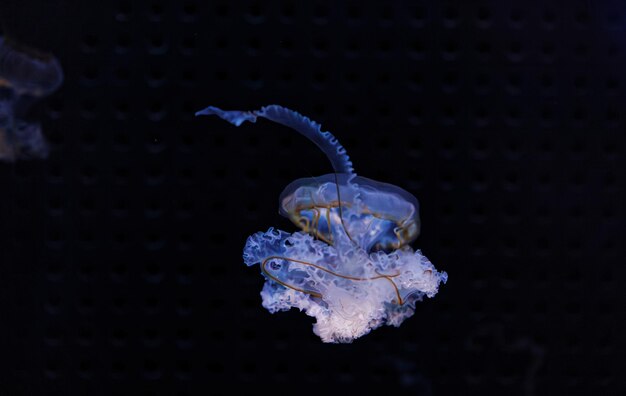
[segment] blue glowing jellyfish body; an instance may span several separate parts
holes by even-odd
[[[280,213],[303,230],[292,234],[271,228],[266,232],[259,232],[249,237],[244,248],[244,262],[249,266],[259,264],[267,281],[261,293],[264,307],[272,313],[297,307],[317,319],[313,331],[325,342],[349,342],[384,324],[398,326],[414,312],[415,303],[425,296],[432,297],[436,294],[440,283],[447,280],[446,272],[438,272],[426,257],[408,245],[419,236],[420,225],[418,201],[414,196],[399,187],[365,178],[356,175],[346,151],[331,133],[321,131],[320,125],[295,112],[280,106],[272,105],[253,112],[225,111],[210,106],[196,114],[201,115],[216,115],[238,126],[245,121],[255,122],[259,116],[292,128],[317,144],[329,158],[335,172],[319,177],[299,179],[288,185],[280,196]]]
[[[12,162],[19,159],[47,158],[48,152],[48,146],[45,140],[39,123],[26,120],[24,117],[33,103],[55,91],[61,84],[63,80],[63,74],[58,60],[51,55],[23,47],[0,36],[0,161]]]

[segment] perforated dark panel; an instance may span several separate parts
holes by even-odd
[[[3,1],[0,10],[4,33],[55,53],[66,70],[62,89],[33,108],[30,116],[41,119],[52,148],[49,160],[0,165],[0,373],[0,395],[245,395],[270,390],[283,394],[370,394],[373,389],[423,395],[495,394],[520,395],[625,394],[624,369],[624,222],[626,11],[620,2],[431,2],[336,2],[184,1],[74,2]],[[312,144],[288,130],[265,121],[236,128],[218,119],[193,117],[194,112],[208,105],[247,110],[274,103],[290,107],[320,122],[343,142],[359,174],[404,187],[420,199],[423,228],[415,245],[451,278],[436,297],[418,305],[416,314],[399,328],[381,328],[350,345],[323,345],[311,330],[312,319],[297,312],[270,314],[260,306],[261,274],[243,265],[240,252],[248,235],[272,226],[292,231],[294,226],[277,214],[277,195],[293,179],[328,173],[331,166]]]

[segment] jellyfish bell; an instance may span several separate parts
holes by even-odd
[[[25,46],[7,38],[0,36],[0,87],[7,87],[13,89],[17,95],[28,95],[37,98],[49,95],[57,89],[61,84],[63,80],[63,74],[61,66],[57,58],[50,54]]]
[[[411,194],[400,187],[359,176],[352,177],[347,174],[329,174],[319,177],[298,179],[288,185],[283,191],[279,199],[280,206],[279,213],[288,218],[305,232],[310,233],[329,244],[333,244],[335,239],[348,237],[366,251],[389,251],[398,249],[412,242],[418,237],[420,229],[419,208],[418,200]]]
[[[28,159],[47,158],[49,151],[48,146],[44,137],[39,123],[26,119],[29,110],[35,102],[55,91],[63,81],[63,73],[58,59],[51,55],[22,45],[5,37],[0,36],[0,161],[12,162],[18,159]]]

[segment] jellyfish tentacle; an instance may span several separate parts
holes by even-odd
[[[285,126],[292,128],[316,144],[324,153],[330,161],[336,173],[344,173],[350,175],[350,179],[356,176],[353,166],[345,149],[339,142],[337,138],[330,132],[321,130],[321,125],[312,120],[307,117],[287,108],[277,105],[268,105],[256,111],[227,111],[211,106],[197,112],[196,115],[215,115],[239,127],[244,121],[256,122],[257,117],[262,117]]]
[[[208,106],[208,107],[195,113],[196,116],[203,115],[216,115],[221,118],[227,121],[236,126],[240,126],[243,122],[247,121],[252,122],[256,122],[256,115],[254,112],[246,111],[226,111],[213,106]]]
[[[297,287],[271,274],[267,268],[267,263],[272,260],[278,259],[302,265],[311,267],[337,277],[353,281],[372,281],[380,279],[384,279],[390,282],[396,295],[398,305],[403,305],[404,303],[397,285],[392,279],[400,275],[399,273],[388,275],[382,274],[376,270],[376,276],[366,277],[347,275],[336,272],[317,264],[289,257],[272,255],[267,257],[262,261],[261,266],[262,272],[269,278],[281,285],[285,287],[317,297],[323,298],[323,295],[317,291],[309,290]]]
[[[335,172],[347,174],[351,176],[356,176],[354,172],[353,166],[345,149],[331,132],[321,130],[321,125],[305,116],[291,110],[278,105],[270,105],[263,107],[260,111],[256,111],[255,114],[275,122],[289,127],[295,130],[316,144],[329,159]]]
[[[353,245],[356,245],[356,243],[350,234],[345,224],[344,219],[342,206],[342,202],[340,194],[339,182],[337,173],[335,173],[335,183],[337,195],[337,197],[339,204],[338,206],[339,214],[340,221],[344,230],[344,231]],[[347,186],[351,185],[351,178],[350,179],[349,177]],[[354,199],[358,201],[358,194],[356,194]]]

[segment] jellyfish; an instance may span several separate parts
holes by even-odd
[[[46,158],[49,151],[39,123],[25,119],[29,109],[35,102],[57,90],[63,80],[63,73],[59,62],[54,56],[23,46],[0,35],[0,161],[12,162],[19,159],[25,159]]]
[[[261,292],[262,306],[272,313],[296,308],[315,318],[313,331],[325,343],[349,343],[383,325],[400,326],[403,321],[414,314],[416,303],[426,297],[434,297],[440,285],[448,280],[447,272],[437,271],[432,263],[418,250],[414,250],[410,245],[420,233],[419,201],[407,191],[397,186],[356,175],[351,161],[344,148],[333,134],[322,130],[320,125],[292,110],[276,105],[270,105],[256,111],[226,111],[210,106],[195,115],[215,115],[237,126],[246,121],[253,122],[260,117],[291,128],[311,140],[325,153],[335,172],[318,177],[304,178],[292,181],[279,196],[279,213],[292,221],[301,230],[291,233],[270,227],[268,231],[254,233],[246,241],[243,254],[244,263],[248,266],[258,265],[266,280]]]

